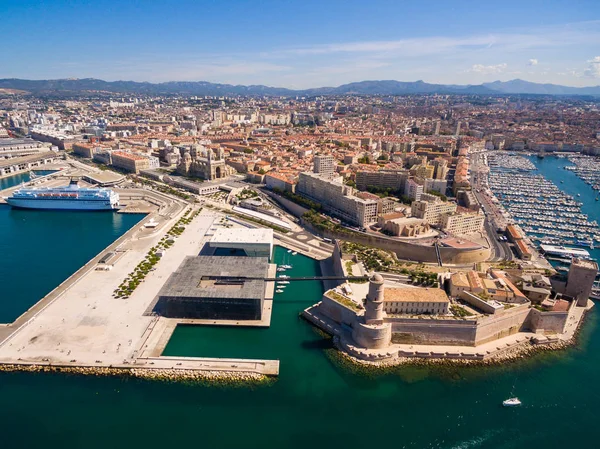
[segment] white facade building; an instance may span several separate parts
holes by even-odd
[[[335,176],[335,166],[336,166],[334,157],[331,155],[315,155],[313,161],[314,164],[313,171],[316,174],[327,176]]]
[[[245,252],[248,257],[266,257],[271,260],[273,249],[273,229],[229,228],[220,228],[214,234],[209,243],[209,246],[214,249],[220,249],[241,250]]]

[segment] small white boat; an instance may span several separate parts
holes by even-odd
[[[287,285],[291,282],[287,281],[278,281],[278,285]]]
[[[282,272],[286,271],[286,267],[284,266],[280,266],[282,267],[278,267],[277,270],[278,272]]]
[[[293,254],[291,255],[295,255],[299,254],[295,251],[291,253]]]
[[[291,265],[281,265],[282,268],[287,269],[291,269],[294,267]]]
[[[293,251],[291,249],[287,251],[287,253],[291,253]]]
[[[276,293],[282,293],[285,291],[282,289],[278,289],[277,288]]]
[[[520,406],[522,404],[520,400],[516,397],[514,397],[503,401],[503,406],[506,407]]]
[[[279,278],[282,278],[285,279],[290,277],[287,275],[280,275]]]

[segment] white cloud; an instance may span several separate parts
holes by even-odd
[[[487,65],[477,64],[473,65],[469,71],[478,73],[487,74],[501,73],[509,66],[505,63],[495,65]]]
[[[587,61],[588,65],[588,66],[584,71],[584,75],[590,77],[596,78],[600,78],[600,56],[597,56]]]
[[[280,57],[288,55],[303,56],[342,53],[390,57],[428,55],[478,51],[492,49],[496,52],[501,51],[515,51],[533,49],[554,49],[578,44],[584,45],[600,38],[600,21],[578,22],[577,27],[567,24],[561,27],[543,27],[531,29],[499,32],[491,34],[477,34],[452,37],[446,36],[434,36],[383,41],[364,41],[325,43],[301,47],[284,48],[269,50],[261,53],[261,57]],[[529,59],[529,66],[538,64],[538,59]]]

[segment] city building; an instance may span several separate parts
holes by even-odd
[[[145,170],[150,168],[150,162],[148,158],[137,154],[121,151],[113,151],[111,155],[112,165],[115,167],[120,168],[125,170],[136,174],[140,172],[140,170]]]
[[[459,190],[470,190],[471,188],[469,178],[469,161],[467,157],[459,156],[457,164],[455,170],[453,186],[452,185],[454,195],[456,195]]]
[[[476,212],[464,213],[453,212],[451,213],[446,213],[441,215],[439,225],[444,232],[455,235],[465,235],[482,232],[485,219],[485,215]]]
[[[510,242],[515,243],[520,240],[522,240],[523,237],[521,233],[517,228],[515,225],[509,224],[511,225],[506,226],[506,236],[507,238]]]
[[[218,228],[207,245],[214,250],[213,254],[219,256],[227,256],[232,255],[254,257],[266,257],[270,262],[273,251],[273,230],[262,228],[234,228]]]
[[[357,189],[365,191],[369,187],[384,188],[388,188],[400,194],[404,194],[404,188],[409,176],[407,171],[403,170],[383,170],[373,171],[360,170],[356,172],[355,182],[356,182]]]
[[[423,164],[412,168],[411,171],[416,177],[424,179],[430,179],[434,178],[434,174],[435,168],[433,165]]]
[[[408,197],[411,200],[416,201],[420,200],[421,196],[424,192],[424,186],[418,182],[414,178],[410,178],[406,180],[404,191],[404,196]]]
[[[445,180],[449,171],[448,164],[447,160],[441,158],[437,158],[432,161],[432,165],[434,168],[434,173],[432,177],[437,180]]]
[[[27,156],[9,158],[5,159],[0,159],[0,176],[19,173],[20,172],[42,167],[43,165],[53,163],[62,159],[62,155],[52,151],[48,151],[43,153],[32,154]]]
[[[73,153],[82,157],[91,159],[93,157],[94,151],[96,145],[91,144],[86,142],[78,142],[74,143],[72,147]]]
[[[295,179],[290,175],[282,173],[276,172],[270,172],[265,175],[264,180],[265,184],[268,189],[277,189],[290,192],[295,192],[296,184]]]
[[[81,140],[81,136],[68,135],[58,131],[37,129],[31,131],[30,134],[33,139],[43,142],[48,142],[57,147],[61,150],[70,150],[74,143]]]
[[[425,200],[414,201],[411,206],[411,213],[413,217],[422,219],[434,226],[441,226],[442,222],[443,216],[449,214],[454,214],[457,209],[456,203],[443,201],[437,198],[432,201],[423,201]]]
[[[549,278],[540,274],[529,274],[521,276],[522,281],[522,285],[521,289],[523,292],[532,303],[540,304],[549,298],[552,292],[552,285]]]
[[[35,154],[49,152],[51,144],[46,144],[27,138],[2,138],[0,141],[0,159],[5,159],[9,158],[27,156]]]
[[[316,174],[322,175],[327,177],[331,177],[335,176],[336,171],[336,163],[335,158],[331,155],[315,155],[313,159],[313,172]]]
[[[371,199],[362,199],[354,196],[354,189],[341,183],[339,180],[335,180],[324,178],[317,174],[311,173],[300,173],[296,190],[299,194],[319,203],[323,205],[325,210],[331,214],[351,223],[364,227],[377,220],[379,205],[378,201]]]
[[[430,179],[423,179],[423,188],[424,192],[436,192],[440,194],[445,195],[447,190],[447,180]]]

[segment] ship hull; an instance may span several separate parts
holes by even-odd
[[[87,210],[91,211],[114,210],[118,208],[118,204],[113,204],[108,200],[75,200],[59,199],[11,198],[7,198],[6,202],[14,208],[31,209],[64,210]]]

